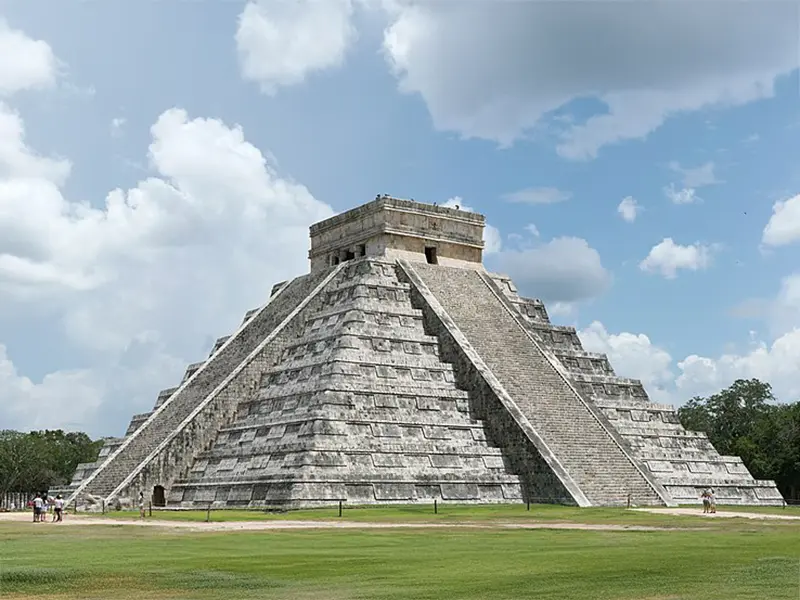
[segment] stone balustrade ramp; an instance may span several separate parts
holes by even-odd
[[[539,347],[509,306],[502,301],[498,290],[494,290],[488,277],[478,271],[431,265],[402,263],[407,272],[417,277],[438,302],[496,378],[590,505],[625,505],[629,496],[636,505],[663,505],[672,503],[668,495],[630,455],[575,391]]]

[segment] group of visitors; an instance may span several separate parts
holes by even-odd
[[[703,504],[703,514],[711,514],[716,513],[716,500],[714,490],[709,488],[704,490],[701,495],[701,497]]]
[[[51,513],[52,517],[51,522],[59,522],[63,521],[63,516],[64,500],[60,494],[54,498],[44,493],[42,494],[36,494],[36,496],[31,502],[33,510],[33,522],[47,522],[47,515]]]

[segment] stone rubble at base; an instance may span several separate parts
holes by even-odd
[[[96,463],[79,465],[69,488],[62,491],[84,511],[133,506],[141,490],[149,502],[179,507],[303,507],[342,501],[352,504],[431,502],[435,500],[468,503],[555,502],[584,506],[697,504],[701,490],[713,486],[719,503],[759,505],[782,504],[783,499],[772,481],[755,481],[738,457],[720,456],[704,434],[683,429],[672,406],[651,403],[640,381],[617,377],[605,356],[584,351],[574,328],[551,325],[543,302],[521,297],[509,277],[486,272],[482,264],[483,215],[382,196],[374,201],[311,227],[310,274],[274,286],[268,304],[248,312],[237,332],[217,340],[208,359],[188,366],[180,386],[161,391],[152,412],[134,416],[123,438],[108,438]]]

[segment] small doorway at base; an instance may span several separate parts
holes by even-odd
[[[165,489],[163,486],[157,485],[153,489],[153,493],[152,500],[153,506],[160,507],[166,507]]]
[[[425,247],[425,252],[426,260],[428,264],[438,264],[437,251],[436,247]]]

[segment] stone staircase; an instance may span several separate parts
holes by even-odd
[[[83,479],[67,500],[68,504],[83,496],[108,498],[136,472],[158,447],[171,437],[222,382],[226,380],[270,334],[274,331],[329,273],[323,272],[297,278],[279,289],[265,306],[248,314],[237,332],[228,338],[207,361],[190,365],[182,383],[167,400],[159,399],[158,407],[126,437],[121,445],[87,477]],[[196,448],[198,453],[205,448]]]
[[[667,494],[625,450],[594,411],[584,402],[543,352],[512,311],[513,307],[507,306],[487,275],[471,270],[403,263],[404,268],[414,272],[433,295],[502,385],[535,430],[569,475],[591,505],[624,505],[629,495],[633,503],[639,505],[661,505],[672,502]]]

